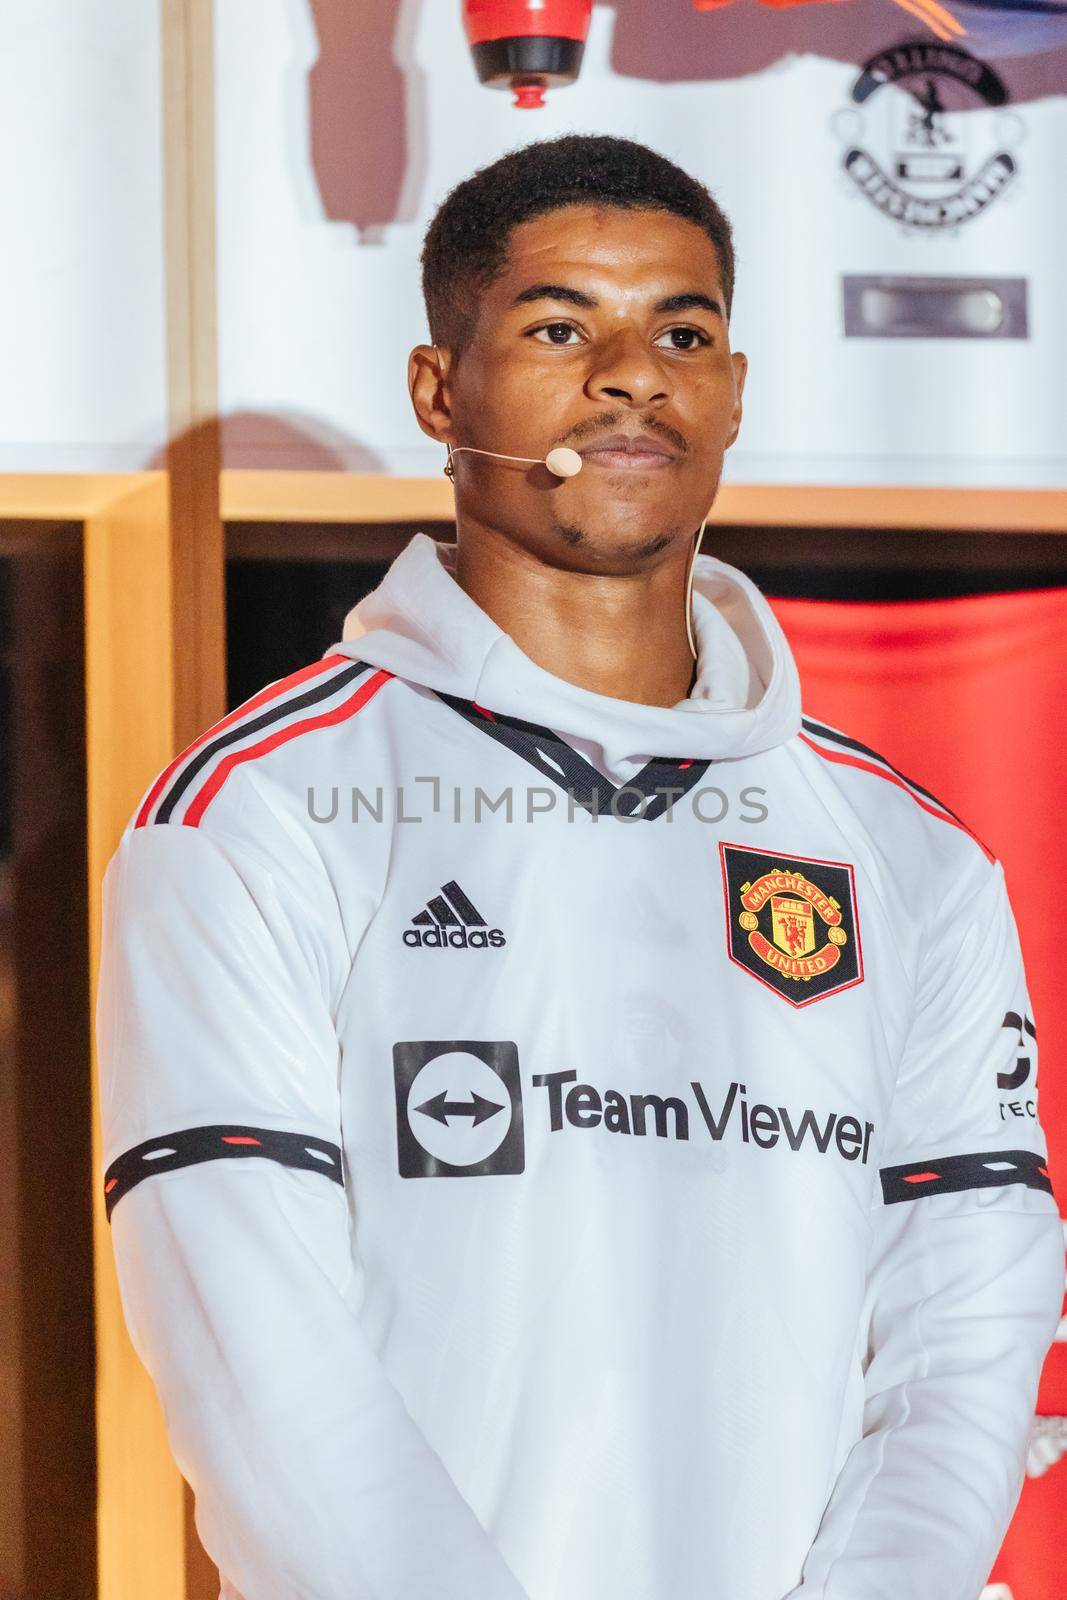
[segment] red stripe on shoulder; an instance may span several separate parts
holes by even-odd
[[[137,815],[134,828],[145,826],[152,807],[178,767],[210,739],[225,731],[246,716],[279,698],[291,689],[345,662],[348,658],[342,655],[331,655],[308,665],[266,687],[207,729],[175,756],[154,782]]]
[[[919,807],[931,815],[963,832],[979,846],[988,861],[995,863],[996,857],[976,834],[958,819],[928,803],[917,795],[912,787],[894,773],[856,756],[826,749],[813,741],[802,732],[797,736],[806,746],[828,762],[847,765],[877,776],[906,792]]]
[[[257,743],[233,752],[218,763],[211,775],[189,803],[181,822],[187,826],[198,826],[202,816],[225,782],[231,771],[241,763],[259,758],[292,739],[319,728],[339,723],[356,714],[394,675],[380,668],[357,689],[353,695],[328,711],[292,724],[277,731]]]

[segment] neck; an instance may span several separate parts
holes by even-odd
[[[639,704],[670,707],[687,697],[695,680],[695,665],[688,641],[684,606],[692,540],[648,571],[623,574],[595,574],[551,565],[495,530],[459,521],[455,579],[476,604],[539,666],[558,678],[595,693]]]

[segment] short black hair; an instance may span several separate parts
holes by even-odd
[[[460,355],[470,342],[477,323],[478,294],[506,269],[510,234],[517,224],[573,204],[609,206],[627,210],[660,210],[679,216],[703,228],[716,248],[721,269],[728,319],[732,305],[735,265],[731,224],[707,188],[670,160],[637,141],[607,135],[569,134],[529,144],[510,152],[465,179],[445,197],[427,229],[420,257],[423,295],[432,342]]]

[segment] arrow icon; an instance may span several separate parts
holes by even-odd
[[[447,1127],[449,1115],[472,1117],[472,1127],[476,1127],[505,1108],[500,1105],[489,1101],[471,1090],[472,1098],[470,1102],[447,1100],[447,1091],[442,1091],[415,1109],[435,1119]]]

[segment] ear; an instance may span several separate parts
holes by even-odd
[[[724,448],[729,449],[738,437],[742,420],[742,396],[748,368],[747,358],[743,353],[735,352],[730,356],[734,371],[736,395]]]
[[[411,351],[408,364],[408,388],[416,418],[422,431],[439,443],[454,443],[448,377],[451,366],[451,353],[433,345],[419,344]]]

